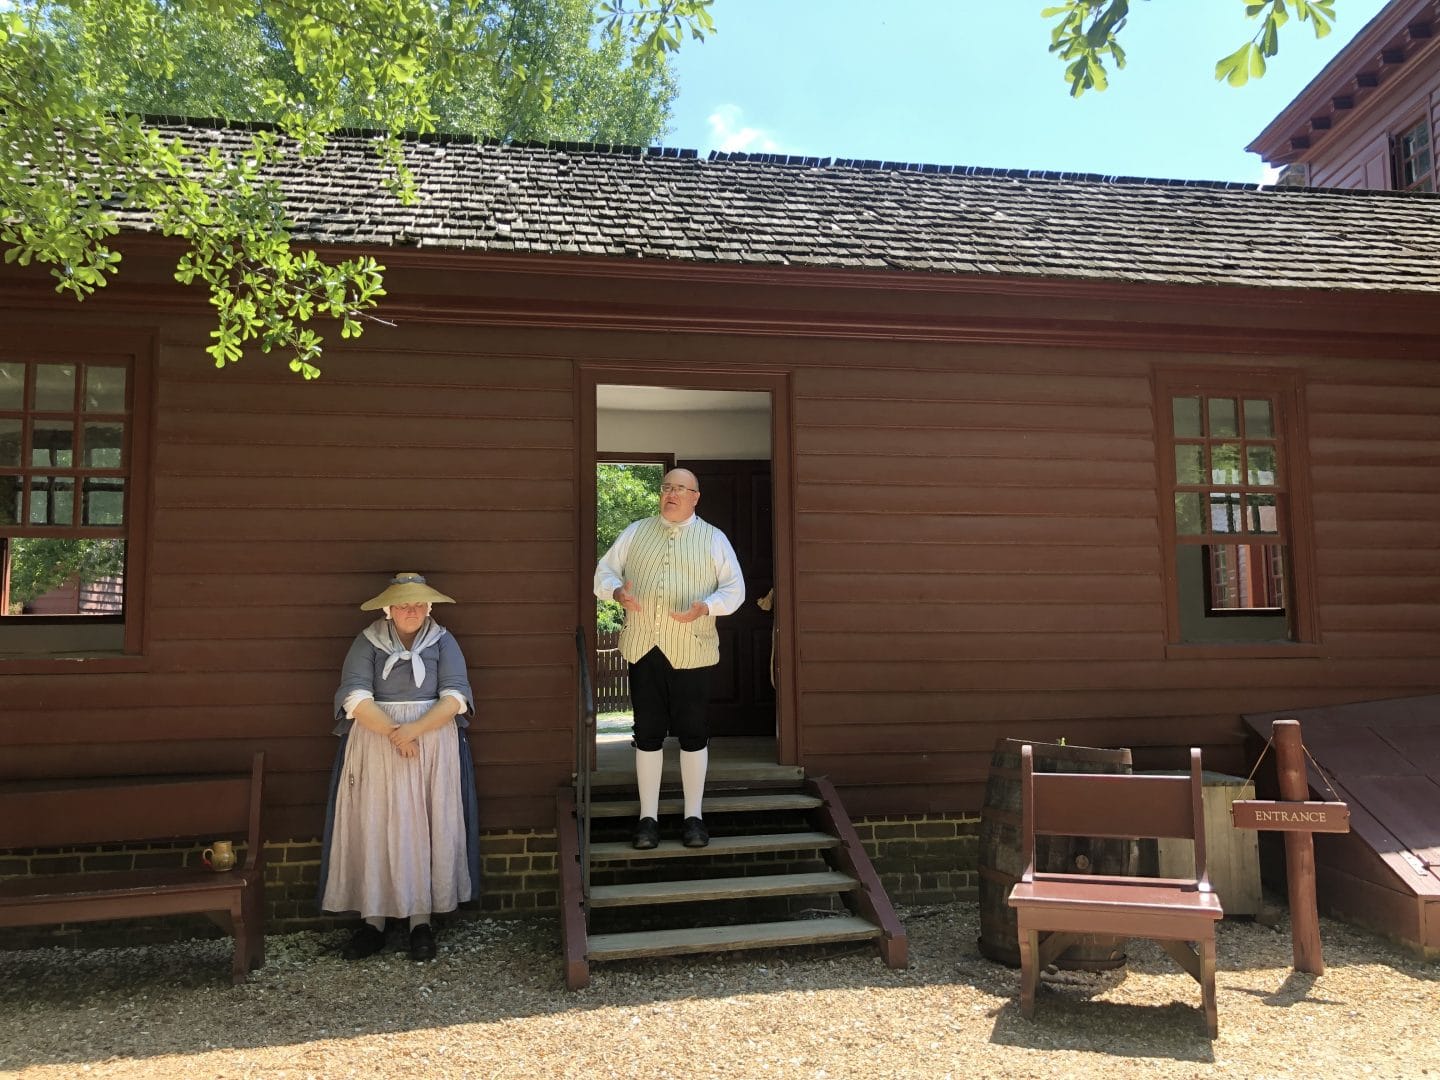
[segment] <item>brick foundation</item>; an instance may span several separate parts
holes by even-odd
[[[924,904],[976,899],[978,892],[978,816],[907,815],[855,820],[854,825],[891,899],[900,904]],[[464,910],[499,916],[526,915],[558,909],[557,843],[554,832],[530,831],[487,832],[481,836],[482,895],[477,903],[466,904]],[[320,914],[317,903],[321,846],[317,840],[289,840],[266,845],[266,929],[269,934],[349,925],[350,920]],[[161,866],[200,866],[203,845],[151,844],[0,852],[0,877],[98,870],[119,870]],[[49,945],[90,946],[134,944],[221,935],[220,929],[201,917],[0,929],[0,950]],[[732,857],[731,874],[784,872],[783,859],[774,855]]]
[[[980,819],[977,815],[941,815],[919,814],[878,818],[861,818],[852,822],[891,900],[901,904],[929,904],[978,899],[978,839]]]

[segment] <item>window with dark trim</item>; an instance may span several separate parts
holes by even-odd
[[[1395,190],[1434,191],[1431,127],[1428,115],[1412,126],[1392,137],[1392,167]]]
[[[139,651],[137,590],[134,586],[141,523],[136,489],[136,354],[0,348],[0,659],[118,655]]]
[[[1165,436],[1160,440],[1166,500],[1164,505],[1170,641],[1187,644],[1255,644],[1313,640],[1313,613],[1305,608],[1308,590],[1296,590],[1309,573],[1302,523],[1303,499],[1297,499],[1292,478],[1298,474],[1294,458],[1301,445],[1296,387],[1289,374],[1215,373],[1205,377],[1166,371],[1157,377],[1158,407]]]

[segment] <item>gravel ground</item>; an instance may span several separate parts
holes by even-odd
[[[589,989],[573,994],[562,989],[555,920],[460,922],[442,931],[440,959],[420,966],[394,950],[352,965],[336,958],[345,933],[308,933],[268,939],[268,965],[239,988],[228,984],[229,945],[223,941],[85,951],[53,949],[0,953],[0,1077],[331,1078],[358,1076],[525,1078],[658,1077],[690,1078],[1007,1077],[1385,1077],[1440,1076],[1440,966],[1425,963],[1372,936],[1326,919],[1321,925],[1328,970],[1321,978],[1292,973],[1289,926],[1230,921],[1220,926],[1219,1040],[1204,1038],[1198,987],[1150,943],[1132,942],[1128,968],[1116,973],[1056,976],[1041,993],[1035,1024],[1018,1015],[1018,974],[979,958],[975,904],[901,910],[910,934],[911,967],[889,972],[869,949],[782,951],[596,965]]]

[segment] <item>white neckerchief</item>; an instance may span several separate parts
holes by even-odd
[[[410,648],[406,649],[401,642],[392,622],[384,618],[376,621],[364,630],[364,635],[374,646],[388,657],[382,670],[382,678],[388,678],[396,664],[402,660],[410,660],[415,686],[419,687],[424,683],[425,669],[420,652],[436,642],[448,632],[432,619],[428,617],[418,631]]]

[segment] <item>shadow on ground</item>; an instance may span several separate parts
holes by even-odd
[[[439,960],[417,965],[396,948],[356,964],[337,958],[345,931],[271,937],[267,965],[238,988],[227,983],[231,943],[225,940],[100,950],[44,949],[0,954],[0,1013],[7,1017],[0,1043],[0,1070],[190,1055],[477,1025],[512,1034],[521,1022],[575,1026],[599,1009],[621,1017],[690,1011],[696,1003],[743,1004],[781,996],[807,1034],[843,1026],[846,1010],[863,1009],[933,1031],[950,1046],[982,1045],[1200,1063],[1215,1060],[1198,1007],[1199,987],[1148,943],[1132,943],[1127,970],[1054,978],[1041,991],[1035,1023],[1019,1016],[1018,973],[979,957],[975,904],[902,910],[911,939],[911,966],[902,972],[885,969],[869,945],[620,962],[593,968],[591,987],[572,994],[563,988],[554,918],[518,921],[460,920],[443,929]],[[1288,930],[1222,924],[1220,1032],[1251,1026],[1259,1041],[1276,1008],[1331,1003],[1310,977],[1291,974]],[[1401,969],[1418,984],[1433,984],[1435,974],[1377,939],[1366,939],[1379,963]]]

